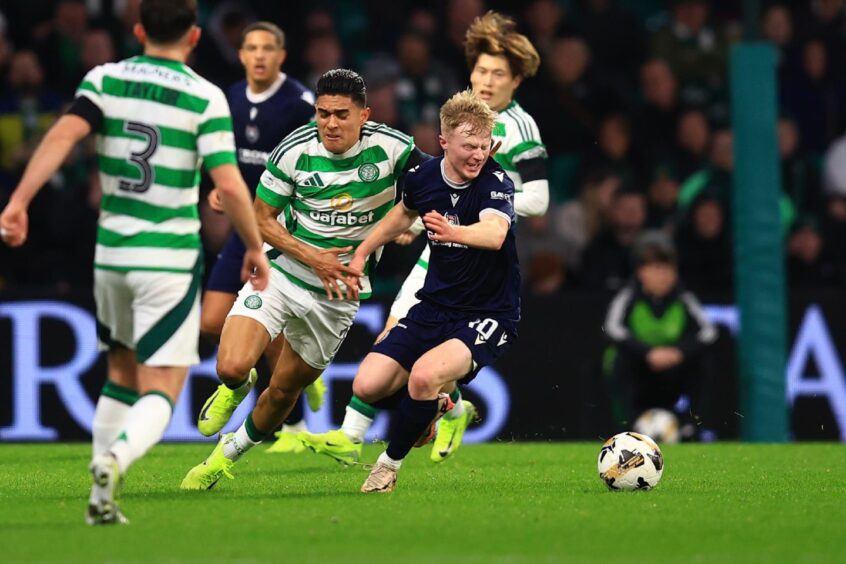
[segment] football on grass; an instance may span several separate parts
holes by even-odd
[[[604,443],[598,457],[598,470],[600,477],[611,490],[647,490],[656,486],[660,480],[663,473],[664,463],[662,454],[656,443],[648,436],[633,432],[624,432],[613,436]]]

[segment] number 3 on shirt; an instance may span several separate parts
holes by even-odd
[[[119,182],[119,189],[121,190],[139,193],[147,192],[154,180],[154,172],[152,166],[149,161],[159,146],[160,136],[158,129],[142,123],[129,121],[124,124],[124,132],[139,134],[146,138],[147,144],[145,148],[139,152],[132,152],[129,157],[130,162],[137,166],[140,170],[141,176],[140,180],[121,178]]]

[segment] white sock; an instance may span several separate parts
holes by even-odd
[[[362,442],[367,431],[371,426],[373,419],[367,417],[351,407],[347,406],[345,416],[341,429],[352,441]]]
[[[395,470],[399,469],[402,463],[402,460],[395,460],[388,456],[387,452],[383,452],[377,459],[377,463],[381,463],[389,466]]]
[[[108,449],[115,455],[122,475],[129,466],[144,455],[149,449],[160,441],[172,415],[172,407],[170,402],[161,395],[154,393],[144,395],[132,406],[126,417],[126,423],[118,438]]]
[[[101,394],[97,402],[92,427],[92,458],[107,452],[111,444],[116,440],[126,421],[126,417],[132,406],[108,396]]]
[[[292,424],[283,424],[281,431],[290,433],[307,432],[309,431],[305,423],[304,419]]]
[[[445,413],[443,416],[446,419],[456,419],[464,415],[465,411],[465,408],[461,399],[459,401],[455,402],[454,407]]]
[[[236,461],[250,449],[262,441],[253,441],[250,437],[246,429],[246,419],[235,433],[223,444],[223,453],[225,457],[231,460]]]

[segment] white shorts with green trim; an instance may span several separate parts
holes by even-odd
[[[416,292],[422,288],[424,284],[430,256],[430,247],[427,245],[422,252],[416,263],[405,280],[400,290],[395,298],[390,310],[390,315],[397,319],[401,319],[406,316],[409,310],[420,301],[416,296]]]
[[[269,282],[264,291],[256,291],[248,281],[242,288],[227,317],[242,316],[256,320],[266,329],[273,341],[283,330],[285,338],[293,350],[310,366],[317,369],[324,369],[329,365],[340,347],[354,319],[359,307],[359,302],[351,300],[329,300],[323,295],[303,288],[290,281],[286,275],[276,269],[271,269]]]
[[[133,270],[127,271],[115,271],[96,268],[94,290],[96,305],[98,338],[101,350],[107,350],[119,346],[135,350],[139,364],[151,366],[189,366],[199,362],[198,347],[200,319],[200,292],[201,272],[199,266],[191,273],[177,273]]]

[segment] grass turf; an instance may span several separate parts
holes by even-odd
[[[260,446],[235,466],[235,481],[223,480],[210,492],[182,492],[177,488],[185,472],[209,453],[213,444],[159,445],[129,471],[121,505],[131,522],[130,526],[88,527],[82,520],[90,482],[86,469],[90,448],[82,444],[0,445],[0,560],[5,561],[295,561],[372,561],[531,562],[544,561],[603,562],[619,560],[711,562],[761,561],[774,562],[831,562],[843,557],[838,543],[846,516],[845,448],[827,444],[769,445],[665,445],[666,470],[659,488],[648,492],[609,492],[596,475],[596,458],[601,444],[554,444],[504,443],[462,447],[455,457],[438,466],[428,461],[428,452],[415,451],[403,467],[395,493],[363,495],[357,492],[367,473],[359,468],[346,469],[317,454],[265,455]],[[373,460],[379,450],[373,445],[365,450],[365,459]]]

